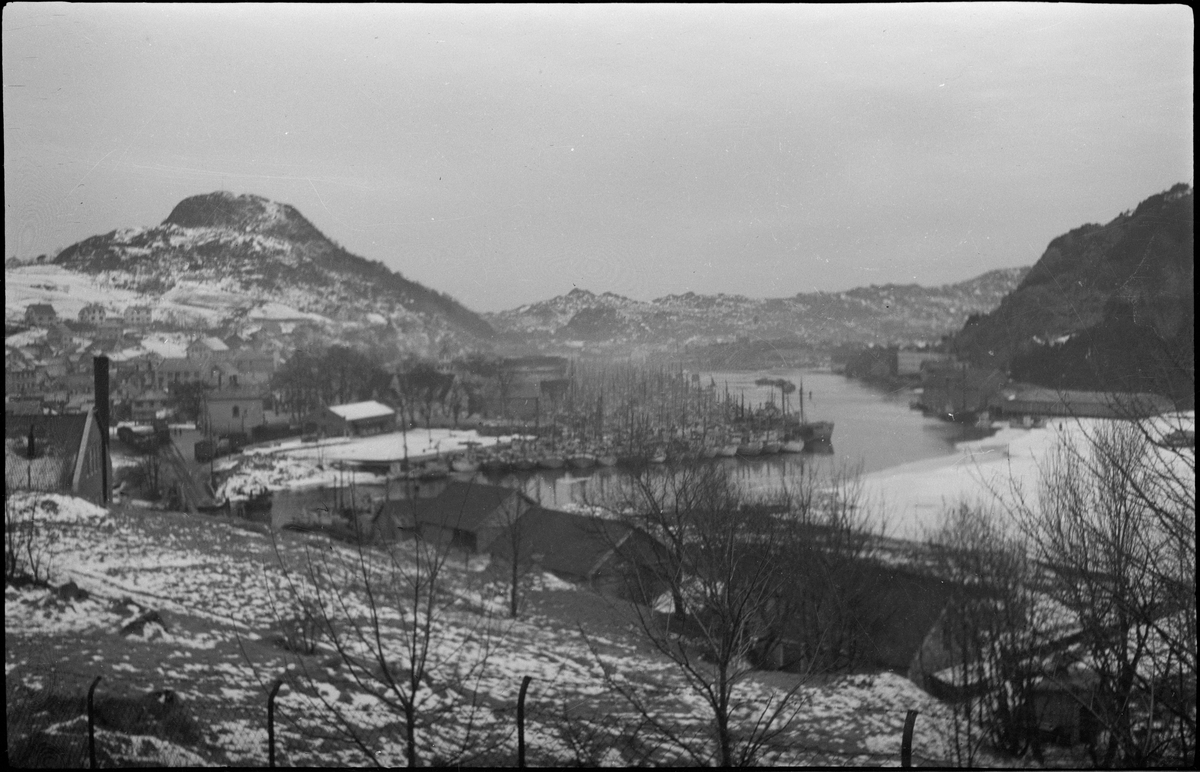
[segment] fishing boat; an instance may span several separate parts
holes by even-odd
[[[798,425],[793,430],[794,436],[804,442],[806,450],[813,451],[819,446],[830,445],[835,423],[826,421],[808,422],[805,417],[804,402],[804,388],[802,380],[799,387],[799,396],[800,420]]]
[[[730,458],[737,456],[739,452],[739,444],[735,443],[728,443],[718,448],[717,453],[717,457]]]
[[[650,463],[657,464],[664,464],[667,460],[667,452],[663,449],[659,448],[652,452],[649,458]]]
[[[538,462],[529,456],[518,456],[512,463],[512,468],[517,471],[526,472],[535,470],[538,466]]]
[[[566,460],[568,465],[576,469],[589,469],[596,465],[597,460],[594,455],[587,453],[579,453],[568,456]]]
[[[757,456],[762,452],[763,446],[763,442],[758,440],[752,440],[738,444],[736,451],[737,455],[742,456]]]
[[[434,459],[435,460],[426,461],[418,473],[418,479],[423,480],[427,480],[444,478],[449,474],[450,466],[442,461]]]
[[[562,469],[566,463],[564,458],[560,455],[554,454],[551,454],[540,457],[536,464],[543,469],[553,470]]]
[[[810,423],[802,423],[797,427],[796,432],[797,436],[805,443],[805,447],[809,449],[818,444],[830,444],[834,427],[834,422],[821,421]]]
[[[510,468],[511,464],[509,460],[503,456],[497,454],[495,455],[490,455],[480,461],[480,467],[483,472],[495,474],[506,472]]]

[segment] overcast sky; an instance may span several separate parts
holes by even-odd
[[[159,224],[182,197],[219,190],[253,193],[294,205],[332,240],[483,311],[509,308],[581,288],[645,299],[687,291],[769,297],[890,282],[940,285],[1002,267],[1033,264],[1051,238],[1086,222],[1103,222],[1177,182],[1192,183],[1194,20],[1187,6],[995,4],[958,5],[636,6],[6,5],[3,14],[5,256],[30,257],[115,228]]]

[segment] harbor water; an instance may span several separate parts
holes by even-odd
[[[785,454],[717,459],[697,462],[720,465],[728,469],[746,491],[766,493],[780,489],[797,478],[807,466],[820,475],[843,469],[867,474],[911,462],[951,455],[957,442],[985,436],[980,430],[927,417],[909,407],[915,395],[908,389],[891,392],[829,372],[794,370],[699,373],[701,385],[713,385],[721,395],[727,390],[736,400],[743,394],[748,405],[758,405],[774,397],[775,405],[780,403],[779,389],[754,384],[758,379],[789,380],[798,386],[788,397],[788,412],[799,411],[798,398],[803,387],[804,416],[807,421],[831,421],[835,425],[831,446],[818,453]],[[542,470],[524,473],[450,475],[450,479],[471,480],[520,488],[547,508],[600,499],[629,473],[620,467],[585,469]],[[394,482],[389,485],[362,485],[350,490],[314,489],[276,492],[270,518],[276,527],[296,519],[300,512],[334,511],[350,505],[361,509],[386,498],[401,498],[413,490],[404,483]],[[441,488],[437,481],[421,483],[418,495],[434,495]]]

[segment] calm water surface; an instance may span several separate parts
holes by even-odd
[[[823,472],[842,467],[858,467],[865,474],[907,463],[952,454],[956,442],[984,436],[979,430],[926,417],[908,406],[914,395],[908,390],[889,392],[833,373],[798,370],[774,370],[751,372],[702,372],[701,383],[715,382],[720,394],[727,388],[731,395],[745,394],[748,405],[765,402],[773,391],[778,404],[778,390],[754,385],[758,378],[787,379],[797,384],[797,391],[789,396],[789,411],[796,410],[796,398],[803,384],[806,420],[832,421],[835,425],[831,454],[783,454],[756,458],[719,459],[706,462],[725,465],[748,490],[777,490],[809,464]],[[485,482],[520,487],[548,508],[602,496],[605,490],[623,477],[622,470],[600,468],[586,471],[548,471],[480,477]],[[277,526],[287,521],[295,510],[334,503],[335,493],[325,490],[276,493],[272,519]],[[389,493],[383,486],[362,486],[355,491],[355,500],[401,496],[401,484],[395,483]],[[424,493],[436,493],[437,484],[425,484]]]

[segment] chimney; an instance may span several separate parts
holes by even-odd
[[[101,465],[102,483],[102,502],[108,504],[110,496],[110,487],[109,474],[110,466],[109,434],[111,405],[109,383],[109,358],[105,356],[98,356],[93,358],[94,384],[94,406],[93,411],[100,430],[103,457]]]

